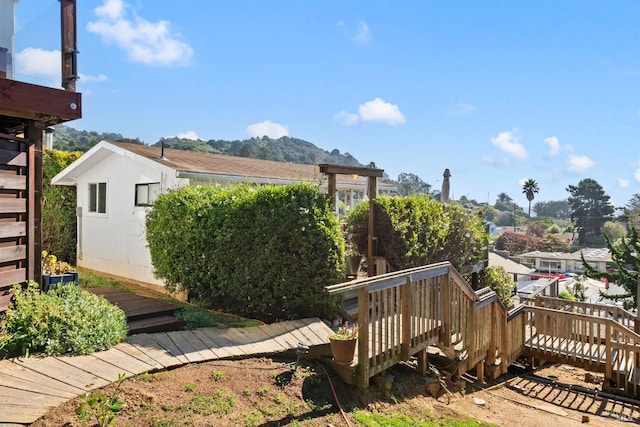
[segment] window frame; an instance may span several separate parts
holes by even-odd
[[[153,206],[158,196],[161,192],[160,182],[151,182],[149,183],[141,183],[135,184],[134,195],[134,206],[139,207],[148,207]],[[146,196],[146,202],[139,201],[139,189],[142,189],[143,187],[147,187]]]
[[[99,215],[107,215],[107,191],[108,187],[106,181],[98,181],[94,182],[88,182],[88,213]]]

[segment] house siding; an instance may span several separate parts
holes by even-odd
[[[79,219],[78,254],[77,264],[81,267],[103,272],[141,282],[162,286],[163,282],[154,277],[150,254],[147,245],[145,225],[145,217],[150,207],[135,207],[135,184],[144,183],[160,182],[163,191],[188,184],[188,180],[175,178],[175,172],[136,161],[130,157],[112,154],[77,179],[78,206],[82,213]],[[89,202],[88,184],[98,182],[107,182],[107,205],[105,214],[92,213],[88,212]]]

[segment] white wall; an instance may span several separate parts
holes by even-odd
[[[145,234],[145,216],[150,207],[135,207],[135,184],[144,183],[160,182],[163,191],[187,184],[187,180],[175,178],[175,172],[156,164],[146,161],[142,164],[130,158],[116,154],[112,154],[77,179],[77,193],[78,205],[82,210],[82,216],[79,220],[78,253],[78,266],[155,285],[164,285],[159,279],[154,278],[152,265]],[[106,214],[88,213],[89,183],[107,182],[107,193]]]

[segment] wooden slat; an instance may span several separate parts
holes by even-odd
[[[30,390],[36,390],[40,385],[46,388],[52,388],[60,391],[62,397],[63,396],[69,394],[79,395],[85,391],[85,389],[71,385],[36,371],[31,370],[21,365],[12,362],[8,365],[0,366],[0,375],[3,377],[9,377],[23,381],[27,381],[31,385]]]
[[[21,214],[26,213],[26,208],[27,204],[25,199],[18,198],[0,197],[0,214]]]
[[[100,359],[92,355],[81,355],[77,356],[59,356],[54,358],[69,365],[87,372],[89,372],[108,382],[113,382],[117,380],[119,375],[122,374],[126,377],[131,377],[134,373],[129,372],[115,365]]]
[[[26,245],[17,245],[15,246],[4,247],[0,248],[0,262],[9,262],[21,260],[25,259],[26,255],[26,249],[27,249]]]
[[[92,373],[90,373],[51,357],[35,358],[16,359],[16,362],[24,366],[29,369],[43,374],[67,384],[86,390],[90,390],[108,385],[109,382]]]
[[[142,364],[146,366],[145,370],[140,372],[145,372],[145,371],[162,369],[164,365],[162,365],[152,358],[143,352],[137,347],[128,342],[122,342],[116,345],[115,349],[137,360]]]
[[[27,153],[13,150],[5,149],[0,148],[0,165],[7,165],[17,167],[27,167]]]
[[[10,222],[0,222],[0,239],[15,238],[20,238],[26,236],[26,222],[22,221],[14,221]]]
[[[199,338],[190,331],[175,331],[171,332],[167,332],[167,334],[181,351],[190,363],[200,362],[200,361],[213,359],[215,356],[203,343]]]
[[[71,120],[81,118],[81,94],[17,81],[0,79],[0,91],[3,95],[3,102],[0,106],[0,114],[19,118],[40,120],[48,125],[56,124]]]
[[[174,356],[157,342],[151,338],[151,334],[136,334],[126,338],[126,342],[127,342],[135,347],[141,352],[145,354],[159,364],[166,368],[176,366],[182,364],[181,360]]]
[[[0,272],[0,288],[10,287],[15,284],[23,282],[27,279],[26,274],[26,268],[19,268],[17,269],[4,271]]]
[[[26,176],[22,175],[16,175],[15,173],[9,174],[0,172],[0,190],[11,190],[22,191],[26,190]]]

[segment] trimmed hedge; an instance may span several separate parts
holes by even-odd
[[[127,336],[127,322],[125,313],[119,308],[110,304],[104,297],[92,294],[73,283],[58,286],[46,293],[40,291],[40,285],[30,281],[25,288],[19,285],[13,286],[15,301],[6,311],[0,335],[0,356],[8,356],[23,355],[35,352],[42,352],[48,354],[87,354],[112,347]]]
[[[186,187],[174,190],[160,196],[147,216],[147,237],[156,276],[164,280],[169,290],[187,289],[189,298],[210,307],[269,322],[279,320],[312,317],[330,318],[339,313],[338,299],[327,296],[324,287],[344,281],[344,241],[337,218],[324,195],[320,194],[317,188],[306,184],[281,186]]]
[[[374,252],[380,256],[384,256],[394,271],[444,261],[448,261],[459,270],[464,266],[475,264],[483,258],[483,253],[488,243],[488,236],[483,226],[481,217],[455,204],[444,204],[422,195],[410,196],[382,196],[375,199],[374,204],[375,232],[377,243]],[[352,235],[352,241],[359,252],[366,253],[367,243],[369,202],[361,202],[350,211],[347,220],[347,226]]]

